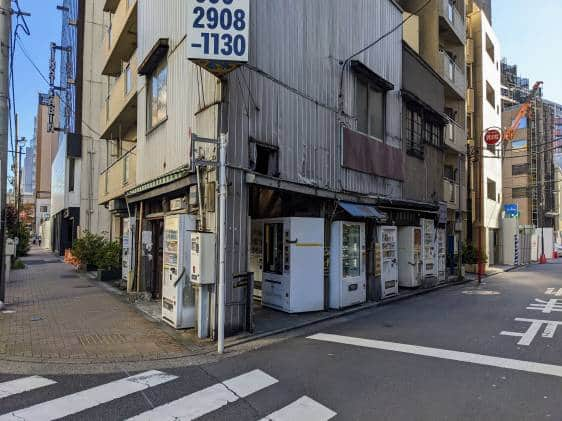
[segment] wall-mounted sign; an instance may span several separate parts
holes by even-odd
[[[51,49],[49,65],[49,100],[47,132],[52,134],[54,131],[54,122],[56,109],[55,106],[55,97],[54,99],[55,91],[56,65],[56,53],[55,49],[56,45],[55,43],[51,43],[50,48]]]
[[[519,212],[518,209],[518,205],[516,204],[507,204],[505,205],[504,206],[504,211],[507,217],[517,217]]]
[[[249,0],[189,0],[189,15],[187,39],[188,43],[188,58],[217,76],[221,76],[233,70],[241,64],[248,62],[250,13],[250,5]]]
[[[484,140],[486,144],[491,145],[496,145],[501,142],[502,138],[502,133],[500,129],[495,128],[491,128],[486,131],[486,132],[484,136]]]

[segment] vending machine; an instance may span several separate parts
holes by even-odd
[[[253,298],[261,301],[262,295],[263,256],[263,222],[253,220],[250,225],[250,235],[249,258],[249,262],[250,270],[253,274]]]
[[[195,327],[196,319],[195,295],[191,282],[191,238],[196,229],[196,221],[194,216],[185,214],[166,216],[164,223],[163,273],[162,292],[162,319],[173,327],[179,329]]]
[[[437,253],[438,281],[441,282],[446,282],[446,230],[443,228],[439,228],[436,230],[437,240],[437,245],[436,249]]]
[[[263,225],[263,241],[261,267],[250,266],[250,271],[255,273],[261,272],[258,276],[262,278],[261,293],[262,305],[290,313],[297,313],[324,310],[324,219],[318,218],[295,218],[260,219],[251,222]],[[260,260],[254,259],[254,264]]]
[[[422,274],[423,278],[432,277],[437,277],[437,272],[436,251],[435,246],[436,238],[434,221],[429,219],[421,219],[422,233],[422,259],[423,263],[422,268]]]
[[[125,218],[123,221],[122,248],[122,278],[129,286],[129,282],[132,281],[132,272],[134,269],[134,257],[135,222],[135,218]]]
[[[422,279],[422,231],[421,227],[400,227],[398,230],[398,266],[399,286],[404,287],[411,288],[420,287]]]
[[[215,234],[198,232],[191,235],[191,263],[190,261],[191,273],[190,280],[196,292],[195,300],[197,311],[197,330],[199,338],[207,338],[209,335],[210,306],[211,298],[211,288],[216,282],[216,247]]]
[[[364,223],[337,221],[332,224],[331,231],[330,264],[329,303],[329,307],[333,309],[339,309],[366,302],[366,294],[365,225]]]
[[[379,240],[381,256],[381,298],[386,298],[390,296],[398,294],[398,234],[397,227],[393,226],[381,226],[379,229]]]

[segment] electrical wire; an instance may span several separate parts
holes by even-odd
[[[29,54],[25,49],[21,40],[18,36],[18,45],[22,51],[24,55],[31,64],[36,71],[46,84],[50,87],[50,82],[46,77],[41,71],[35,62]],[[81,124],[88,129],[97,136],[101,138],[101,133],[94,129],[88,124],[83,120],[81,120]],[[70,107],[70,106],[63,97],[59,95],[59,100],[65,105]]]

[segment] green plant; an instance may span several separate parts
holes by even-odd
[[[100,251],[97,256],[96,265],[99,269],[108,270],[116,270],[121,268],[121,259],[122,251],[119,242],[114,242],[106,241],[104,245]]]
[[[463,264],[478,264],[480,259],[479,258],[479,254],[478,249],[471,244],[464,243],[462,249],[462,260]],[[482,251],[481,260],[482,263],[488,263],[488,258],[485,252]]]
[[[13,270],[20,270],[25,269],[25,265],[21,260],[17,259],[14,263],[12,267]]]
[[[72,249],[72,254],[79,260],[81,264],[90,265],[96,265],[99,259],[99,255],[103,253],[104,246],[107,242],[103,237],[86,231],[81,237],[75,240]]]

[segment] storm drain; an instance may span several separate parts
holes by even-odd
[[[78,336],[79,341],[83,346],[104,345],[108,345],[123,344],[128,342],[126,336],[119,334],[110,334],[108,335],[84,335]]]
[[[60,277],[62,279],[75,279],[79,278],[79,276],[72,274],[61,274]]]
[[[84,289],[91,288],[95,287],[92,285],[77,285],[75,286],[72,287],[78,289]]]

